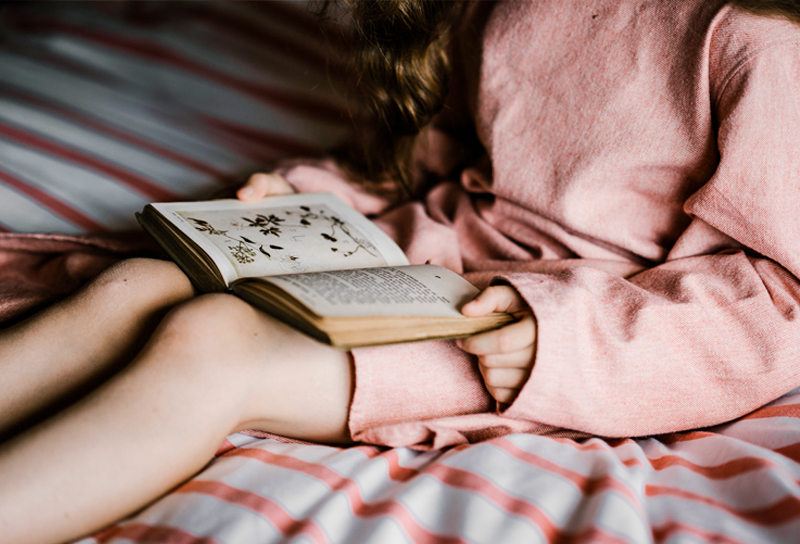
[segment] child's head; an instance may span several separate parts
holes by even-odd
[[[760,15],[771,16],[780,16],[796,22],[800,23],[800,1],[796,0],[732,0],[731,3],[746,10]]]
[[[360,165],[369,179],[377,179],[386,174],[408,185],[413,138],[441,108],[448,90],[449,58],[449,43],[453,22],[461,6],[461,2],[418,0],[344,0],[355,34],[357,49],[356,85],[365,105],[374,117],[376,131],[370,134],[369,148]],[[332,9],[335,0],[326,3],[324,10]]]

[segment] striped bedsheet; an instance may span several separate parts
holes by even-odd
[[[421,453],[403,449],[381,449],[364,446],[348,448],[293,444],[235,434],[218,456],[201,474],[132,518],[80,543],[118,543],[222,544],[291,542],[328,543],[592,543],[800,543],[800,389],[740,420],[712,429],[643,439],[574,441],[527,435],[513,435],[446,451]]]
[[[344,45],[325,36],[336,36],[335,31],[324,32],[300,2],[29,2],[0,4],[0,231],[82,233],[135,228],[134,214],[148,202],[203,198],[286,155],[314,154],[340,140],[346,134],[347,116],[342,87]]]

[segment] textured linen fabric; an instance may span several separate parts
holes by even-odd
[[[371,216],[405,248],[413,264],[429,260],[463,273],[481,287],[493,278],[511,283],[530,305],[539,327],[533,372],[513,405],[495,413],[469,356],[439,342],[356,350],[356,388],[350,428],[354,438],[387,445],[444,446],[517,430],[547,433],[560,429],[611,437],[638,436],[702,427],[735,419],[800,385],[800,324],[798,320],[800,249],[800,28],[785,20],[755,16],[720,2],[691,0],[673,2],[546,0],[535,2],[474,3],[467,11],[458,43],[459,57],[450,105],[420,140],[420,177],[429,183],[421,199],[399,204],[358,189],[332,162],[286,164],[282,174],[301,191],[330,190]],[[464,119],[471,119],[486,156],[473,152],[462,136]],[[460,367],[468,384],[450,385]],[[409,393],[414,381],[429,394]],[[471,159],[464,169],[455,164],[465,154]]]
[[[48,305],[74,292],[81,286],[112,264],[126,257],[147,256],[158,256],[161,252],[152,240],[134,233],[128,234],[119,233],[76,236],[57,234],[24,234],[0,232],[0,329],[10,326]]]

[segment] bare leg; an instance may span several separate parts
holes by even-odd
[[[224,437],[232,431],[255,427],[300,438],[329,442],[348,441],[347,420],[352,391],[352,372],[349,354],[327,348],[229,295],[207,295],[183,304],[166,317],[140,355],[112,379],[72,407],[0,447],[0,541],[14,544],[60,542],[94,531],[138,509],[194,474],[207,463]]]
[[[148,259],[132,259],[113,266],[76,294],[0,334],[0,419],[0,436],[54,403],[75,392],[83,392],[127,363],[153,330],[168,309],[193,295],[193,289],[188,279],[173,263]]]

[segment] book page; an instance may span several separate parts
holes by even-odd
[[[186,203],[154,204],[155,208],[211,256],[228,284],[237,278],[300,273],[325,270],[402,265],[409,263],[400,248],[382,231],[370,221],[331,194],[317,193],[281,196],[248,203],[232,200]]]
[[[289,276],[276,276],[258,279],[277,285],[301,302],[320,317],[372,316],[408,316],[463,317],[460,311],[461,306],[475,297],[480,291],[459,275],[445,268],[434,265],[416,265],[412,266],[330,271]]]

